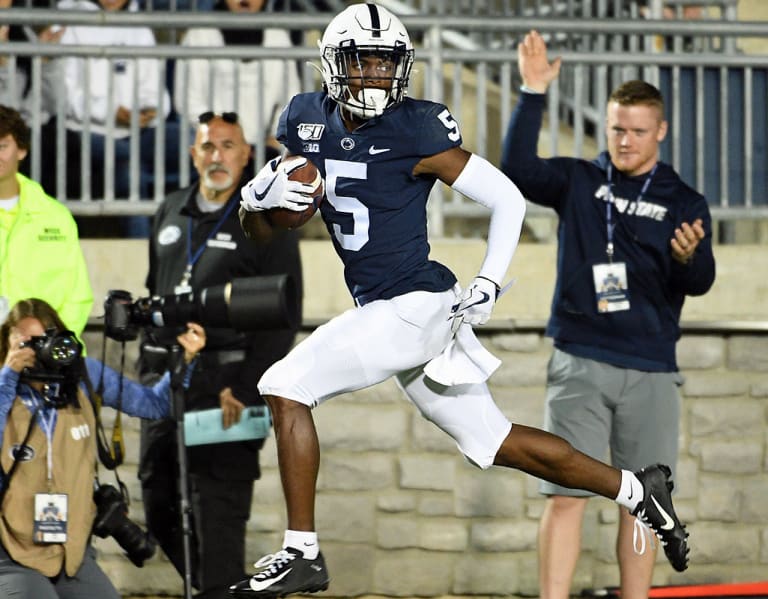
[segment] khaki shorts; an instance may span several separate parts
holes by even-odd
[[[678,452],[678,440],[681,402],[678,388],[684,380],[678,372],[646,372],[613,366],[602,362],[574,356],[556,348],[548,364],[545,429],[566,439],[577,449],[596,459],[605,461],[609,457],[613,467],[635,471],[650,464],[662,463],[671,467],[674,479]],[[541,493],[546,495],[589,496],[588,492],[570,489],[542,481],[539,487]]]

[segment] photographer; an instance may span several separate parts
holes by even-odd
[[[52,599],[59,598],[112,599],[120,596],[97,563],[89,541],[94,521],[105,521],[110,515],[109,510],[124,504],[104,492],[114,487],[102,486],[97,489],[98,509],[94,498],[97,458],[97,412],[86,390],[85,377],[104,382],[103,404],[143,418],[160,418],[168,415],[170,403],[170,374],[166,373],[151,389],[128,380],[122,381],[119,374],[95,359],[80,357],[81,347],[54,309],[43,300],[31,298],[15,304],[0,329],[0,411],[0,596],[24,599]],[[187,331],[176,338],[184,349],[184,359],[189,364],[205,344],[205,332],[199,324],[189,323]],[[61,360],[61,370],[49,365],[50,360]]]
[[[146,281],[150,294],[164,296],[194,292],[241,277],[260,277],[289,274],[296,283],[297,293],[301,297],[301,267],[297,234],[293,231],[260,246],[244,236],[238,217],[241,184],[251,151],[236,113],[207,113],[200,115],[194,143],[190,150],[200,182],[168,195],[155,214],[149,248],[149,270]],[[228,586],[244,574],[246,524],[249,518],[255,478],[260,477],[259,454],[263,439],[190,446],[186,450],[192,525],[191,548],[191,581],[201,599],[222,599],[228,597]],[[293,343],[301,316],[301,302],[293,303],[291,321],[297,325],[249,332],[230,327],[208,326],[208,344],[200,356],[185,397],[184,412],[221,408],[223,429],[238,422],[247,406],[264,405],[254,383],[268,367],[287,353]],[[140,470],[147,527],[180,574],[185,575],[177,438],[173,420],[142,422]],[[176,329],[170,326],[148,329],[140,364],[143,383],[165,370],[164,347],[176,334]],[[257,303],[264,298],[255,294],[248,303]]]

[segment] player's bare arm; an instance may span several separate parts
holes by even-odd
[[[471,155],[471,153],[460,147],[453,147],[443,152],[424,158],[416,164],[413,170],[413,176],[428,175],[434,175],[449,186],[453,184],[466,165]]]

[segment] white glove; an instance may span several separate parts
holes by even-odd
[[[289,167],[282,163],[279,157],[270,161],[260,170],[258,174],[241,188],[241,205],[246,211],[255,212],[276,208],[284,208],[298,212],[305,210],[313,201],[309,194],[315,190],[312,186],[288,179],[288,175],[294,170],[303,166],[308,160],[303,157],[290,161]]]
[[[451,310],[452,323],[451,328],[454,334],[461,324],[480,325],[485,324],[489,319],[499,292],[499,287],[494,281],[478,275],[467,288],[460,295],[458,303],[453,306]]]

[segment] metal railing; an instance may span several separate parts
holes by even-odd
[[[462,125],[465,146],[498,164],[503,136],[518,92],[515,41],[533,27],[555,39],[587,39],[578,49],[562,49],[565,72],[550,91],[548,116],[542,133],[551,154],[562,153],[591,158],[604,144],[602,106],[614,82],[636,75],[662,85],[669,105],[670,133],[664,157],[685,175],[688,168],[687,182],[706,193],[716,219],[768,218],[768,169],[765,156],[765,76],[768,57],[723,50],[692,53],[637,51],[642,40],[654,35],[674,39],[690,36],[726,40],[748,37],[768,40],[768,23],[752,22],[615,19],[581,19],[539,16],[510,18],[444,15],[436,19],[434,15],[405,15],[401,17],[418,45],[412,95],[446,103]],[[55,139],[41,137],[45,131],[39,115],[44,60],[66,56],[97,57],[112,61],[154,58],[161,62],[160,77],[164,77],[167,61],[189,58],[242,60],[277,59],[298,62],[303,90],[319,89],[320,80],[307,61],[317,62],[317,47],[304,46],[276,49],[247,46],[192,48],[165,42],[154,47],[53,46],[44,44],[11,42],[3,47],[12,73],[24,56],[31,61],[31,84],[26,106],[31,107],[34,139],[31,155],[31,175],[40,178],[42,161],[41,146],[55,144],[59,167],[67,146],[63,143],[66,97],[57,96]],[[319,34],[328,22],[327,14],[259,14],[244,16],[217,12],[215,25],[208,14],[191,12],[115,13],[12,9],[2,13],[5,22],[38,26],[52,23],[161,28],[216,27],[257,29],[276,27]],[[126,201],[117,200],[107,189],[102,200],[86,194],[65,200],[75,214],[152,214],[164,196],[165,166],[158,158],[154,163],[156,184],[151,197],[141,199],[133,167],[131,174],[131,191]],[[483,216],[482,208],[445,188],[438,188],[430,205],[430,225],[437,236],[446,233],[446,219]],[[178,127],[179,186],[189,183],[189,128]],[[162,156],[168,140],[163,126],[155,130],[156,154]],[[474,40],[478,39],[507,39],[504,46],[454,43],[458,40]],[[711,153],[716,154],[717,188],[713,193],[708,179]],[[57,169],[55,194],[62,200],[66,187],[61,168]],[[710,102],[716,102],[714,125],[710,121]],[[715,141],[708,140],[705,129],[714,126]],[[730,82],[711,92],[719,80]],[[135,121],[131,127],[132,140],[138,131]],[[179,115],[182,123],[190,115]],[[638,46],[625,45],[634,39]],[[82,178],[87,185],[88,172]]]

